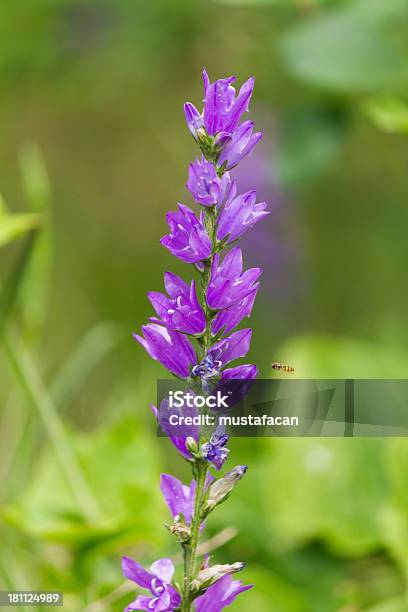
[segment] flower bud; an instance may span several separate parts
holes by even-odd
[[[187,450],[195,457],[198,453],[198,446],[196,441],[193,437],[189,436],[186,438],[185,445]]]
[[[207,588],[219,580],[219,579],[228,574],[232,574],[241,570],[245,567],[245,564],[241,562],[234,562],[236,563],[223,565],[219,564],[201,570],[191,584],[192,589],[197,591],[202,590]]]
[[[236,466],[223,477],[213,483],[209,490],[209,494],[204,509],[204,514],[206,515],[218,505],[228,498],[232,490],[237,483],[243,476],[247,470],[247,466]]]

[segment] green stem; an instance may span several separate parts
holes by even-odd
[[[98,504],[89,486],[68,436],[33,361],[16,329],[11,329],[10,326],[3,331],[2,344],[7,357],[22,389],[41,417],[45,428],[54,446],[57,457],[75,498],[84,515],[90,521],[99,518],[101,514]]]
[[[181,612],[190,612],[192,600],[191,583],[196,574],[197,568],[197,551],[199,540],[203,502],[205,497],[205,484],[208,468],[206,462],[198,462],[195,464],[196,478],[196,492],[194,512],[191,525],[191,537],[190,542],[184,545],[184,584],[183,601],[181,607]]]

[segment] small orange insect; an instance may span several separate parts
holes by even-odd
[[[295,368],[291,366],[282,364],[277,362],[273,362],[275,363],[272,363],[272,368],[277,371],[282,371],[288,373],[293,373],[295,372]]]

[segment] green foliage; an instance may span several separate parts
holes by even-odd
[[[348,3],[295,26],[283,36],[281,44],[282,61],[292,74],[310,84],[346,93],[358,94],[405,86],[408,80],[408,65],[406,59],[406,49],[400,47],[395,39],[394,32],[388,28],[390,19],[405,19],[407,8],[405,4],[399,0],[377,0],[373,3],[364,1]]]
[[[386,132],[395,133],[408,134],[408,104],[400,99],[389,97],[383,98],[374,98],[365,103],[363,106],[364,111],[374,124],[380,129]]]

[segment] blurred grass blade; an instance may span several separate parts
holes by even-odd
[[[34,213],[41,213],[44,219],[44,227],[37,241],[25,278],[21,293],[21,301],[22,321],[24,337],[29,340],[36,341],[41,334],[44,326],[49,296],[50,276],[52,263],[53,245],[51,222],[51,190],[45,164],[38,146],[34,145],[27,145],[20,154],[20,165],[23,189],[29,206]]]
[[[28,232],[40,228],[42,221],[42,217],[38,214],[0,214],[0,247],[4,246],[26,234]]]
[[[18,331],[13,325],[3,331],[2,346],[6,356],[22,389],[39,414],[47,431],[64,474],[81,511],[91,522],[100,517],[100,510],[99,505],[90,487],[69,437],[58,415],[54,405],[44,385],[40,375],[30,354],[26,348]]]
[[[90,374],[108,352],[112,350],[117,343],[121,335],[121,330],[120,326],[114,323],[100,323],[92,328],[84,337],[81,343],[67,360],[54,380],[50,388],[50,393],[56,406],[60,409],[68,403]]]
[[[6,324],[8,318],[12,312],[18,296],[20,287],[23,281],[27,267],[31,257],[35,241],[36,232],[32,230],[27,238],[23,249],[17,261],[8,276],[0,295],[0,337],[3,328]]]

